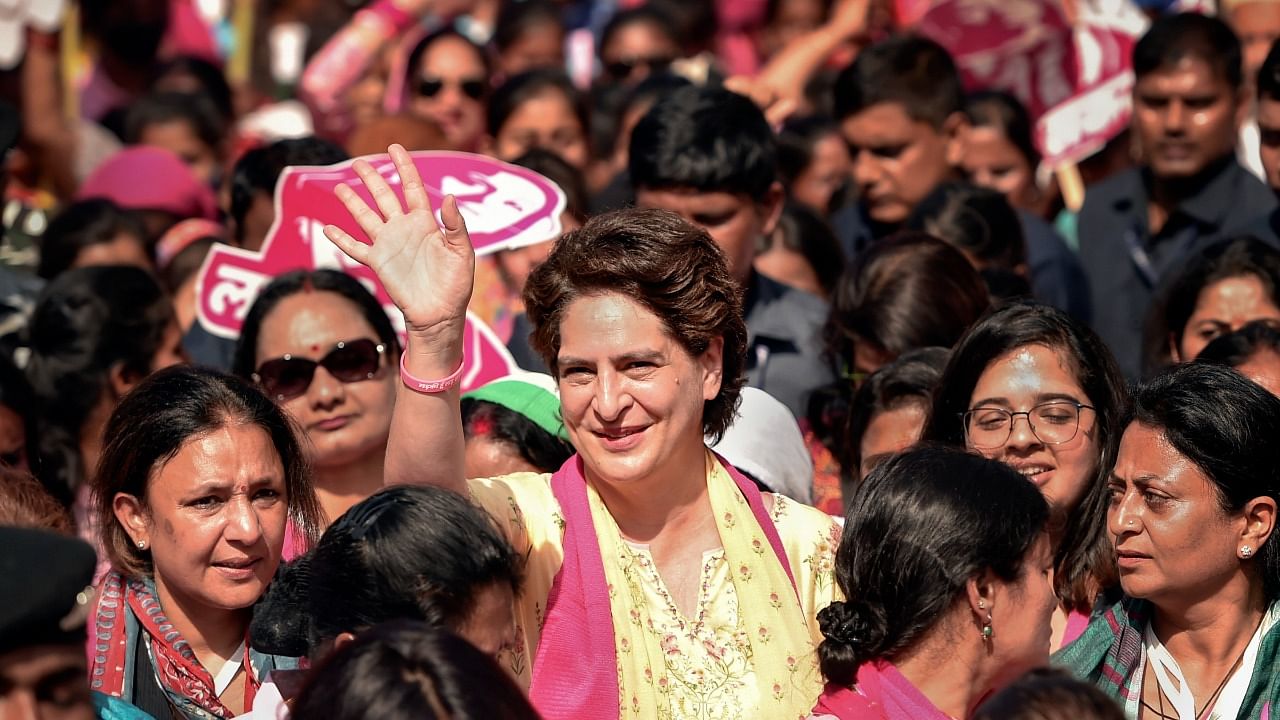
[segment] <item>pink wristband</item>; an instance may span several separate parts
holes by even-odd
[[[441,380],[423,380],[411,374],[406,368],[405,363],[407,352],[402,354],[400,364],[400,371],[402,382],[411,390],[424,394],[437,394],[450,390],[459,385],[465,363],[465,357],[460,362],[458,368],[449,376]]]

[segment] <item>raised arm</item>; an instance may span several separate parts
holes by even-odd
[[[353,166],[375,201],[372,208],[346,184],[338,187],[336,193],[370,241],[367,245],[334,226],[326,226],[325,235],[354,260],[372,269],[404,316],[407,333],[404,368],[417,379],[440,380],[452,376],[462,363],[465,316],[474,277],[474,252],[455,198],[446,195],[441,212],[442,225],[436,223],[427,193],[411,157],[401,145],[393,145],[388,149],[401,180],[407,211],[386,181],[366,162],[358,159]],[[438,393],[420,393],[400,383],[392,419],[384,477],[385,484],[430,484],[465,493],[464,446],[457,386]]]
[[[867,27],[867,16],[869,0],[837,0],[833,7],[829,20],[818,28],[792,40],[775,56],[766,65],[756,77],[755,81],[773,92],[777,98],[799,102],[803,97],[804,90],[812,77],[843,44],[850,42],[859,42]]]

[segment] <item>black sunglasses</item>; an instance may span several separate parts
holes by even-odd
[[[656,56],[654,57],[643,57],[622,59],[606,63],[604,67],[607,74],[614,79],[621,80],[630,77],[637,68],[646,67],[652,73],[656,74],[666,71],[673,62],[675,58],[664,56]]]
[[[448,84],[458,86],[462,93],[471,99],[478,100],[484,96],[486,89],[486,84],[483,79],[471,78],[458,81],[449,81]],[[427,78],[419,81],[417,91],[420,96],[429,98],[437,95],[446,85],[446,81],[440,78]]]
[[[252,375],[252,380],[277,401],[284,401],[304,394],[312,382],[317,366],[322,366],[335,378],[344,383],[350,383],[373,378],[377,372],[386,346],[369,339],[337,342],[333,349],[318,361],[286,355],[262,363]]]

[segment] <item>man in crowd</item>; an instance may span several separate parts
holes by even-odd
[[[636,192],[637,206],[670,210],[705,229],[725,253],[731,271],[743,288],[748,336],[748,381],[785,403],[796,416],[804,416],[809,392],[835,379],[822,357],[821,330],[827,315],[827,304],[817,297],[774,281],[756,272],[752,262],[763,240],[775,230],[785,194],[776,178],[776,153],[773,135],[762,112],[748,98],[721,88],[685,87],[660,100],[637,124],[630,139],[629,173]]]
[[[1242,87],[1241,46],[1235,34],[1220,19],[1188,13],[1159,17],[1134,48],[1135,81],[1132,129],[1142,164],[1090,187],[1079,217],[1080,256],[1090,280],[1095,329],[1110,346],[1128,377],[1137,377],[1141,362],[1142,328],[1155,287],[1189,255],[1223,237],[1243,220],[1269,211],[1277,203],[1269,190],[1236,161],[1234,152],[1237,133],[1249,101]]]

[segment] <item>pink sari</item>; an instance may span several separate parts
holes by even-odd
[[[813,716],[833,716],[839,720],[949,720],[949,716],[940,711],[889,662],[877,660],[865,663],[858,670],[855,690],[828,683],[813,710]]]

